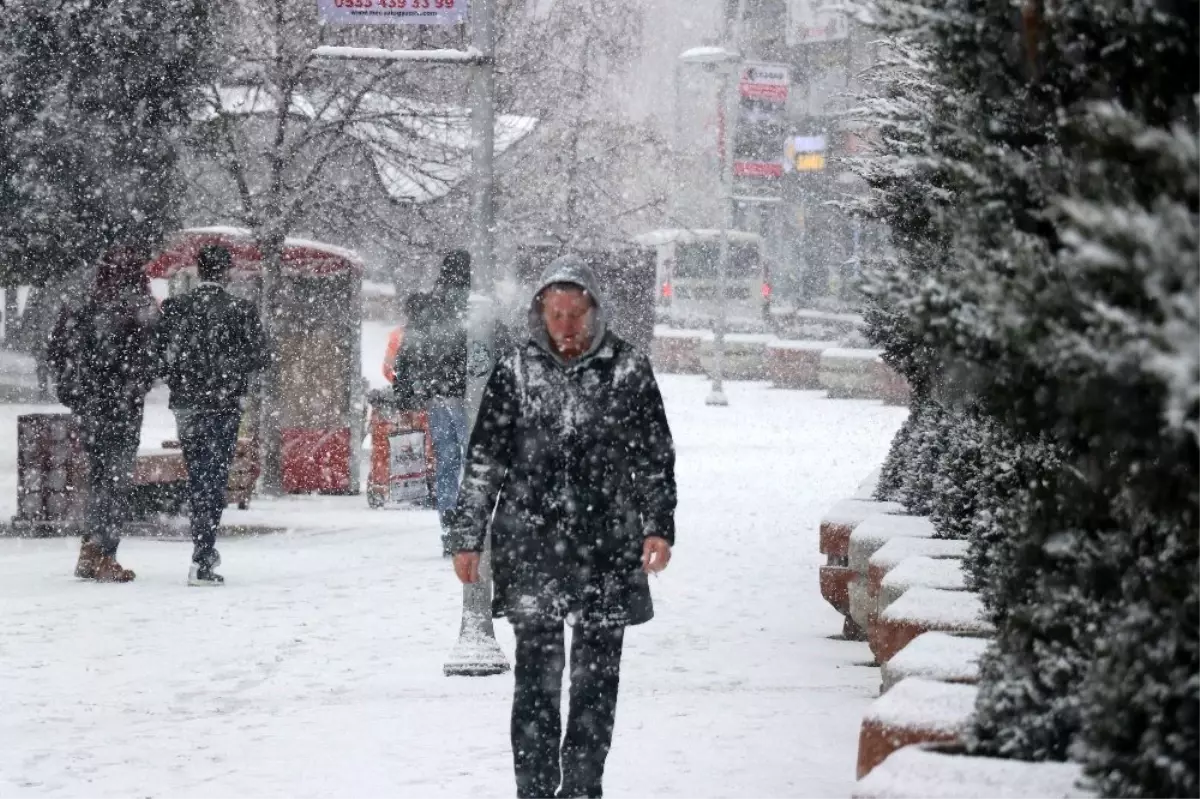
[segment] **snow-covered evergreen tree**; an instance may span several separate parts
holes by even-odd
[[[182,192],[177,168],[178,138],[193,108],[198,87],[205,81],[211,42],[211,3],[207,0],[59,0],[49,3],[16,0],[3,8],[6,68],[0,78],[0,103],[4,104],[5,137],[15,144],[3,157],[4,256],[31,283],[89,264],[106,244],[119,241],[153,247],[174,222]]]

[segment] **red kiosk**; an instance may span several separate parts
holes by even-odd
[[[355,252],[324,243],[290,238],[285,241],[282,253],[282,277],[277,288],[279,312],[271,341],[279,360],[283,472],[283,489],[289,493],[357,494],[360,489],[358,445],[363,439],[363,380],[361,374],[361,291],[363,263]],[[234,294],[258,303],[262,291],[262,255],[249,229],[214,227],[181,230],[169,238],[162,252],[145,267],[150,279],[167,279],[171,295],[186,292],[197,282],[196,257],[203,246],[219,245],[231,251],[233,262],[228,289]],[[243,423],[243,430],[252,437],[258,425]],[[257,447],[247,446],[246,452],[257,454]],[[164,463],[163,478],[170,471]],[[248,412],[247,422],[257,417]]]

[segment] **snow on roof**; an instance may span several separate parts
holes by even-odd
[[[968,542],[960,540],[900,537],[890,540],[870,557],[868,565],[888,571],[905,559],[917,555],[933,558],[962,558],[967,554]]]
[[[669,243],[720,243],[721,229],[676,229],[660,229],[641,234],[633,237],[632,242],[644,246],[659,246]],[[736,243],[750,243],[761,244],[763,238],[758,234],[741,231],[729,230],[728,234],[730,241]]]
[[[974,686],[915,678],[901,681],[870,705],[864,715],[864,721],[874,722],[887,727],[917,729],[949,734],[956,734],[964,731],[974,711],[978,689]]]
[[[355,251],[319,241],[287,236],[284,243],[284,247],[296,247],[309,249],[328,254],[334,257],[344,259],[361,267],[363,263],[361,256]],[[181,229],[181,234],[214,235],[248,241],[254,241],[254,234],[250,229],[231,226],[207,226]]]
[[[916,677],[949,682],[977,682],[979,678],[979,660],[990,644],[990,639],[956,635],[939,631],[930,631],[922,634],[909,643],[882,666],[883,688],[885,692],[905,678]]]
[[[919,555],[907,557],[886,573],[881,586],[884,591],[898,593],[915,586],[922,586],[957,591],[965,590],[965,575],[961,560],[952,558],[933,558]]]
[[[990,633],[995,629],[987,617],[982,601],[977,593],[966,591],[954,591],[916,586],[907,591],[883,610],[879,618],[885,621],[901,621],[927,625],[931,628],[967,632]]]
[[[346,135],[359,142],[370,154],[381,184],[393,199],[421,204],[442,198],[470,174],[473,142],[469,109],[448,104],[437,104],[373,93],[360,98],[356,111],[356,121],[346,127]],[[209,95],[207,104],[195,113],[197,121],[208,121],[222,114],[246,116],[277,113],[278,101],[272,94],[257,86],[222,86]],[[336,98],[327,102],[297,94],[291,100],[290,113],[306,119],[334,122],[350,112],[350,98]],[[532,132],[539,121],[534,117],[500,114],[495,119],[495,152],[500,155]]]
[[[1095,799],[1099,794],[1084,787],[1082,768],[1076,763],[1033,762],[942,753],[922,746],[907,746],[895,752],[855,785],[852,795],[855,799]]]
[[[834,504],[821,518],[821,524],[826,524],[846,526],[857,526],[867,519],[877,515],[900,514],[904,512],[903,506],[894,502],[880,502],[853,498],[842,500]]]

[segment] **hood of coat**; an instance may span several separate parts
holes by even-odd
[[[572,359],[571,364],[586,362],[599,350],[609,326],[609,308],[594,272],[580,257],[570,254],[561,256],[550,263],[544,271],[534,289],[529,308],[529,324],[531,339],[560,363],[565,363],[555,350],[550,340],[541,311],[540,297],[547,288],[556,284],[568,284],[580,287],[593,299],[596,309],[589,349],[577,359]]]

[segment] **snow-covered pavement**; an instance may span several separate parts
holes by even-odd
[[[461,592],[440,552],[433,512],[367,510],[364,497],[305,498],[255,502],[250,510],[227,513],[228,523],[284,524],[290,532],[221,542],[228,586],[210,591],[185,586],[189,544],[127,539],[121,561],[139,573],[134,585],[89,585],[71,578],[76,540],[0,541],[0,796],[297,796],[488,797],[514,794],[507,729],[512,676],[446,679],[440,668],[457,634]],[[821,392],[779,392],[754,383],[729,384],[730,409],[707,408],[703,379],[668,376],[661,380],[679,453],[679,541],[671,568],[653,583],[658,617],[628,634],[616,733],[605,782],[608,796],[847,796],[852,786],[859,719],[878,688],[878,672],[856,665],[870,659],[865,644],[830,640],[842,621],[818,594],[817,520],[831,502],[848,494],[882,458],[905,411],[871,402],[826,400]],[[0,444],[0,514],[15,511],[15,415],[27,409],[0,405],[5,444]],[[147,416],[151,439],[171,426],[164,406],[155,403]],[[511,657],[511,631],[498,622],[498,637]]]

